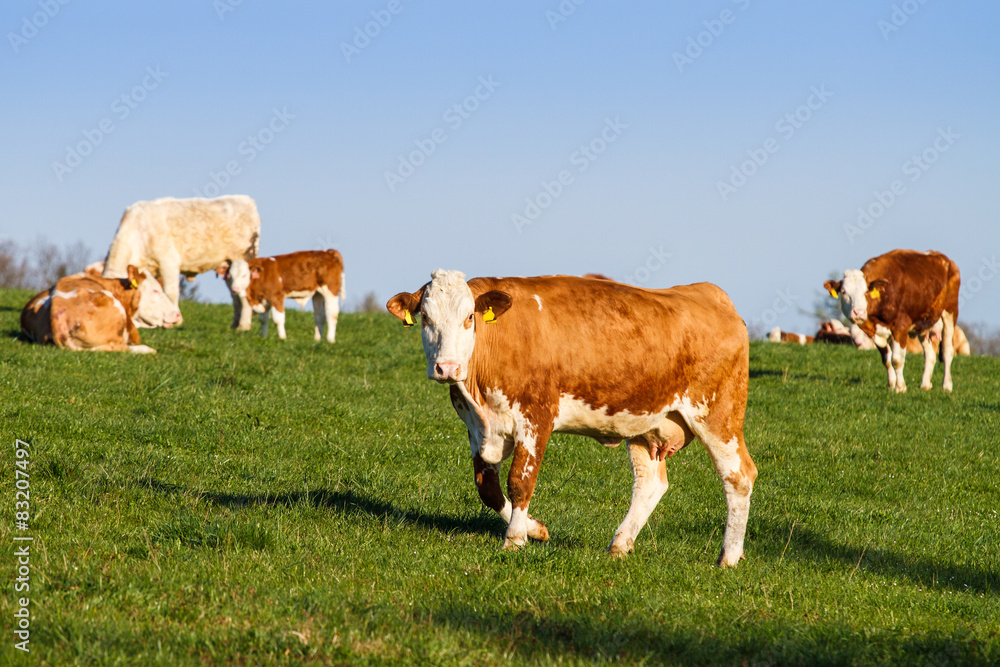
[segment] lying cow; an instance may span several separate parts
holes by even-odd
[[[843,323],[836,319],[831,319],[820,324],[820,328],[813,339],[818,343],[837,344],[853,344],[853,340],[850,331]]]
[[[107,278],[124,278],[127,265],[149,270],[162,281],[166,293],[174,304],[178,306],[180,273],[192,280],[197,274],[217,268],[227,261],[256,258],[259,246],[260,218],[254,200],[244,195],[233,195],[209,199],[201,198],[179,199],[169,197],[148,201],[139,201],[128,207],[123,216],[106,258],[103,276]],[[250,328],[250,310],[241,302],[234,302],[235,314],[233,328]]]
[[[889,387],[897,392],[906,392],[903,372],[908,338],[913,335],[918,338],[926,359],[920,387],[927,390],[932,389],[931,378],[936,358],[928,333],[938,320],[942,321],[942,359],[944,366],[943,389],[952,392],[951,364],[954,353],[954,329],[957,318],[960,276],[957,264],[941,253],[895,250],[869,260],[859,269],[846,270],[841,281],[828,280],[823,284],[835,298],[839,297],[842,311],[868,336],[873,339],[886,367]]]
[[[331,343],[335,342],[340,303],[344,298],[344,270],[342,256],[337,250],[322,251],[303,251],[271,257],[248,260],[238,260],[223,265],[216,272],[224,276],[234,296],[234,305],[238,298],[247,302],[253,311],[259,313],[262,337],[267,335],[268,308],[281,340],[286,340],[284,300],[291,297],[302,306],[312,297],[315,321],[314,340],[321,341],[322,329],[326,326],[326,340]]]
[[[25,336],[35,342],[43,344],[50,343],[62,348],[77,351],[129,351],[135,353],[155,353],[153,349],[143,344],[133,320],[141,299],[141,285],[148,278],[131,265],[127,269],[127,278],[118,280],[82,275],[68,276],[59,280],[54,287],[33,297],[21,312],[21,329]]]
[[[719,566],[735,566],[742,557],[750,498],[757,471],[744,443],[743,427],[747,400],[749,343],[746,327],[725,292],[707,282],[658,290],[641,289],[619,283],[567,276],[524,278],[476,278],[467,282],[462,272],[436,270],[431,281],[413,293],[401,292],[387,302],[387,310],[409,326],[419,314],[429,379],[449,384],[452,404],[466,425],[472,449],[475,480],[482,501],[508,522],[504,548],[519,548],[527,539],[548,540],[548,529],[527,512],[549,436],[555,431],[585,435],[611,446],[626,440],[635,479],[630,508],[607,550],[616,557],[626,554],[668,486],[665,461],[697,436],[708,450],[725,489],[728,513]],[[511,456],[507,500],[500,487],[500,462]]]
[[[814,337],[797,333],[783,332],[780,327],[776,327],[768,333],[768,342],[774,342],[778,343],[787,342],[796,343],[800,345],[810,344],[814,342]]]
[[[956,324],[954,328],[953,343],[954,354],[961,356],[971,356],[971,348],[968,338],[960,325]],[[867,350],[875,349],[875,342],[869,337],[856,325],[852,325],[849,331],[851,341],[858,349]],[[928,336],[935,354],[941,357],[941,334],[943,330],[943,321],[939,320],[928,332]],[[922,352],[922,346],[918,338],[910,336],[907,341],[906,349],[907,353],[913,354]]]
[[[138,273],[145,275],[145,280],[138,283],[141,296],[138,307],[132,318],[133,324],[139,328],[170,328],[178,324],[183,320],[178,308],[165,293],[161,283],[147,270],[143,270]],[[99,261],[88,265],[82,274],[74,274],[78,277],[86,276],[91,277],[102,277],[105,262]]]

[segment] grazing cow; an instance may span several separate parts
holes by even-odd
[[[244,195],[233,195],[210,199],[202,198],[176,199],[171,197],[136,202],[126,209],[107,255],[103,276],[107,278],[124,278],[127,265],[131,264],[140,269],[147,269],[162,280],[164,290],[174,304],[178,306],[180,273],[191,279],[198,274],[218,267],[226,261],[256,258],[259,245],[260,219],[254,199]],[[235,315],[232,328],[248,329],[250,325],[250,310],[234,300]]]
[[[246,260],[237,260],[216,270],[224,277],[234,295],[234,304],[238,298],[246,301],[252,310],[260,314],[261,336],[267,336],[267,314],[269,309],[281,340],[286,339],[284,300],[290,297],[303,306],[308,298],[312,297],[315,320],[314,340],[320,341],[325,324],[327,342],[335,343],[336,329],[340,306],[338,299],[344,300],[344,270],[342,256],[338,251],[332,249],[324,251],[302,251],[278,256]]]
[[[782,331],[780,327],[776,327],[769,332],[768,337],[768,342],[790,342],[802,345],[810,344],[814,342],[814,336],[807,336],[803,334],[786,332]]]
[[[971,355],[971,348],[968,338],[960,325],[956,324],[954,328],[953,343],[954,355],[967,356]],[[850,340],[858,349],[869,350],[877,348],[875,342],[869,337],[855,324],[849,330]],[[943,320],[938,320],[928,333],[934,352],[941,358],[941,336],[943,329]],[[919,339],[912,335],[907,339],[906,351],[910,354],[920,353],[923,349]]]
[[[132,319],[142,298],[141,285],[148,278],[130,264],[126,270],[128,278],[115,280],[85,275],[68,276],[59,280],[54,287],[33,297],[21,312],[21,328],[25,336],[37,343],[51,343],[62,348],[77,351],[128,351],[136,353],[155,353],[154,349],[141,344],[141,339]]]
[[[420,314],[428,378],[450,385],[451,402],[467,427],[472,451],[475,482],[482,501],[508,523],[504,548],[518,548],[530,538],[545,541],[549,536],[547,528],[527,512],[549,436],[554,432],[581,434],[613,447],[627,439],[634,480],[630,509],[607,550],[616,557],[626,554],[668,486],[665,460],[698,437],[710,454],[725,489],[728,513],[719,566],[735,566],[742,557],[750,498],[757,471],[744,443],[743,427],[747,400],[749,343],[746,327],[725,292],[708,282],[652,291],[614,282],[567,276],[523,278],[475,278],[467,282],[462,272],[436,270],[431,281],[413,293],[401,292],[387,302],[387,310],[408,325]],[[505,498],[500,485],[501,461],[512,456]]]
[[[839,297],[842,311],[868,336],[874,340],[886,368],[889,388],[901,393],[907,391],[903,373],[908,338],[914,334],[919,340],[926,359],[920,387],[927,390],[932,389],[931,378],[936,358],[928,333],[938,320],[942,320],[942,359],[944,366],[943,389],[952,392],[951,364],[954,353],[954,329],[957,318],[960,277],[957,265],[942,253],[931,251],[894,250],[869,260],[859,269],[846,269],[843,280],[829,280],[823,283],[834,297]]]

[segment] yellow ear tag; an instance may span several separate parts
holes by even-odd
[[[837,292],[831,288],[829,291],[829,293],[834,299],[838,299],[839,297]]]
[[[414,322],[410,313],[409,310],[404,310],[404,326],[407,327],[413,326]]]
[[[487,311],[483,315],[483,321],[486,323],[491,323],[495,321],[496,317],[492,310],[492,306],[489,306]]]
[[[874,288],[869,292],[869,296],[873,299],[877,299],[880,297],[880,293],[878,289]]]
[[[130,279],[130,286],[134,289],[136,289],[138,286],[136,279]]]

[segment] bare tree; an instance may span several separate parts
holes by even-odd
[[[28,261],[24,254],[16,243],[10,240],[0,241],[0,287],[9,288],[27,288],[28,272]]]
[[[91,251],[82,241],[77,241],[71,245],[61,249],[54,244],[49,242],[43,237],[39,237],[35,242],[30,253],[34,260],[29,273],[28,281],[31,287],[38,289],[44,289],[55,284],[61,277],[82,271],[89,262]]]
[[[372,313],[385,312],[384,306],[379,300],[375,292],[371,291],[364,295],[363,299],[356,305],[354,312],[363,313]]]
[[[812,316],[817,319],[817,324],[831,320],[838,320],[847,325],[847,322],[840,308],[839,300],[823,290],[816,289],[811,311],[802,307],[798,309],[800,314]],[[842,274],[832,270],[828,276],[831,280],[836,280],[841,278]]]
[[[995,356],[1000,356],[1000,329],[993,327],[983,322],[977,322],[969,323],[963,322],[961,325],[970,343],[971,353],[975,355]]]

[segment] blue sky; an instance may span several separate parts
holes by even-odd
[[[719,1],[691,3],[571,1],[479,3],[394,1],[319,3],[212,0],[146,3],[7,1],[0,10],[1,46],[0,237],[30,244],[40,233],[58,243],[82,240],[103,258],[125,206],[146,198],[239,192],[255,197],[262,215],[262,255],[336,246],[345,256],[349,302],[373,290],[382,302],[398,291],[417,289],[437,267],[462,269],[470,276],[600,272],[648,287],[708,280],[727,289],[747,323],[810,333],[815,324],[797,309],[810,309],[827,276],[894,248],[938,249],[953,257],[963,272],[962,320],[1000,324],[998,159],[1000,155],[1000,4],[862,0],[833,3]],[[206,274],[197,283],[209,298],[228,301],[220,282]]]

